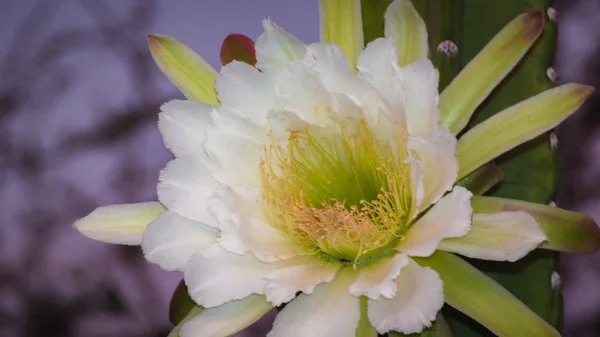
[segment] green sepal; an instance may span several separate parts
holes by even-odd
[[[217,73],[204,59],[184,44],[173,38],[166,36],[150,34],[148,38],[149,47],[152,55],[155,61],[161,70],[181,91],[187,98],[193,100],[212,105],[219,105],[215,89],[215,85]]]
[[[423,258],[412,257],[420,266],[429,267],[438,272],[443,282],[445,302],[454,308],[464,313],[484,326],[497,336],[502,337],[527,336],[546,337],[561,336],[556,330],[502,286],[469,263],[453,254],[438,251],[429,257]]]
[[[502,181],[503,177],[502,173],[498,166],[493,162],[490,162],[482,166],[457,182],[456,185],[465,187],[475,195],[482,195]]]
[[[545,205],[523,201],[492,197],[473,197],[471,201],[472,206],[475,213],[489,213],[507,211],[523,211],[533,216],[540,228],[546,235],[548,240],[542,244],[541,248],[566,252],[577,253],[592,253],[600,250],[600,228],[592,218],[583,214]]]
[[[179,324],[194,307],[197,307],[196,303],[190,297],[186,286],[183,280],[181,280],[174,292],[171,298],[169,309],[169,320],[175,325]]]

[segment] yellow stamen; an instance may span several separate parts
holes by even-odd
[[[322,132],[318,130],[289,130],[290,136],[286,145],[279,145],[270,133],[271,144],[264,147],[264,154],[260,164],[263,193],[263,207],[269,224],[294,240],[298,244],[324,253],[335,259],[355,262],[378,254],[400,238],[405,229],[411,203],[410,168],[406,162],[405,137],[398,137],[391,144],[388,138],[380,139],[373,133],[366,121],[361,120]]]

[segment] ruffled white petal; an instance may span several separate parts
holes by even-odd
[[[261,261],[270,262],[278,261],[300,255],[305,255],[313,253],[302,248],[289,238],[282,235],[263,221],[258,219],[248,219],[240,214],[234,214],[226,221],[221,223],[221,236],[218,242],[227,250],[239,254],[244,254],[249,253]]]
[[[375,91],[369,83],[360,78],[351,70],[346,57],[340,47],[336,45],[313,44],[308,47],[305,55],[303,61],[307,68],[318,75],[325,88],[331,93],[336,94],[340,94],[349,99],[356,105],[362,109],[365,116],[370,116],[375,114],[378,107],[378,98]],[[340,118],[348,114],[341,105],[335,109]]]
[[[266,302],[264,296],[256,295],[252,295],[244,299],[236,301],[232,301],[218,307],[205,309],[195,317],[184,324],[179,333],[179,337],[216,337],[231,336],[252,324],[273,308],[268,302]]]
[[[355,273],[347,269],[340,271],[337,277],[330,283],[320,284],[311,295],[300,294],[297,298],[288,304],[277,316],[273,325],[273,329],[268,333],[266,337],[329,337],[333,336],[340,337],[355,337],[356,331],[360,317],[360,308],[359,299],[348,294],[348,287],[353,282]]]
[[[162,105],[159,117],[158,126],[163,138],[166,147],[177,157],[197,154],[203,151],[202,147],[205,140],[205,128],[210,118],[210,111],[215,107],[193,101],[173,100]]]
[[[157,188],[157,192],[160,202],[166,206],[169,210],[192,220],[206,224],[210,226],[216,226],[215,220],[207,211],[206,204],[213,191],[219,184],[212,178],[212,174],[203,161],[200,156],[187,156],[185,157],[179,157],[169,162],[166,168],[161,171]]]
[[[263,21],[264,32],[258,38],[255,45],[256,55],[257,60],[256,67],[264,72],[271,73],[276,72],[286,65],[289,61],[299,59],[304,55],[306,49],[306,45],[294,36],[288,33],[268,18]]]
[[[406,266],[409,262],[409,258],[403,254],[399,254],[388,258],[382,258],[359,268],[357,280],[349,287],[350,294],[358,297],[363,295],[373,300],[378,300],[382,296],[389,299],[395,296],[397,287],[394,280],[400,273],[402,268]]]
[[[143,233],[146,229],[149,223],[158,217],[165,209],[159,202],[145,202],[144,203],[116,205],[99,207],[85,217],[76,221],[73,226],[86,237],[99,241],[116,244],[137,245],[141,243]]]
[[[436,133],[430,136],[409,136],[407,146],[409,152],[411,157],[412,169],[411,179],[413,198],[413,205],[412,209],[415,215],[438,201],[447,191],[451,189],[456,179],[458,172],[458,162],[455,155],[456,138],[445,128],[440,128]]]
[[[445,238],[459,237],[465,235],[471,227],[472,208],[470,202],[472,193],[460,186],[456,186],[453,191],[445,196],[410,227],[404,237],[396,247],[397,250],[410,256],[415,256],[426,257],[431,255],[437,248],[441,240]]]
[[[219,244],[213,244],[199,253],[191,257],[184,268],[184,279],[190,295],[195,302],[202,306],[209,308],[219,306],[229,301],[242,299],[252,294],[264,294],[264,288],[266,281],[262,278],[274,267],[270,264],[261,262],[251,256],[244,256],[231,253],[225,250]]]
[[[149,225],[143,236],[142,245],[142,249],[147,260],[151,262],[159,265],[166,270],[182,270],[185,265],[191,256],[199,252],[210,244],[214,243],[218,235],[218,231],[195,221],[191,220],[169,211],[162,214]]]
[[[216,84],[216,88],[223,108],[238,111],[240,115],[259,125],[264,125],[266,116],[269,111],[274,108],[275,104],[271,80],[269,76],[259,71],[252,66],[243,62],[233,61],[222,68],[220,75],[217,79]]]
[[[357,67],[359,71],[358,77],[369,83],[377,92],[383,103],[382,108],[389,118],[404,127],[405,121],[403,84],[400,69],[397,64],[398,52],[395,40],[379,38],[369,43],[361,54],[359,58]]]
[[[321,124],[330,123],[330,116],[336,116],[332,106],[332,96],[326,89],[318,76],[313,72],[309,71],[303,63],[299,61],[292,61],[279,71],[274,78],[275,96],[278,109],[290,111],[296,114],[303,120],[313,124]]]
[[[336,274],[337,270],[342,266],[341,263],[326,261],[317,256],[305,256],[284,261],[281,267],[270,272],[264,277],[268,281],[265,290],[266,299],[275,306],[288,302],[295,297],[297,292],[301,292],[305,294],[311,294],[318,284],[331,282]]]
[[[407,334],[421,332],[425,327],[429,327],[435,319],[437,313],[444,305],[443,283],[438,274],[430,268],[421,267],[411,260],[408,265],[404,267],[395,281],[397,288],[396,296],[392,299],[368,300],[368,319],[381,335],[392,330]]]
[[[423,59],[409,64],[401,68],[400,72],[402,79],[402,89],[405,100],[405,107],[408,130],[410,134],[424,136],[433,134],[439,129],[438,88],[439,74],[429,59]]]
[[[259,164],[262,144],[268,143],[267,130],[243,116],[243,112],[225,109],[215,109],[212,115],[212,122],[206,129],[206,140],[204,148],[211,158],[211,172],[215,179],[234,188],[260,185]]]
[[[457,253],[468,257],[488,260],[505,261],[513,262],[523,257],[548,238],[539,227],[534,218],[526,212],[518,211],[519,212],[477,213],[473,214],[473,222],[471,230],[464,237],[443,240],[438,249]]]

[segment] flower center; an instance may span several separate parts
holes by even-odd
[[[323,253],[335,259],[355,263],[365,262],[382,255],[386,255],[392,246],[404,233],[411,204],[410,167],[406,162],[405,137],[397,137],[393,140],[377,137],[363,119],[348,126],[337,126],[334,131],[310,130],[291,130],[287,145],[276,144],[271,134],[271,144],[264,147],[264,154],[260,164],[264,213],[270,225],[291,238],[298,244]]]

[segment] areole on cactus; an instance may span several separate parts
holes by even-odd
[[[444,302],[476,320],[498,336],[558,336],[557,331],[504,288],[455,254],[477,259],[515,262],[536,248],[573,252],[591,252],[600,248],[600,232],[594,221],[580,214],[522,201],[478,196],[500,180],[501,175],[491,160],[554,127],[577,109],[594,90],[581,84],[567,84],[541,93],[508,108],[468,130],[463,131],[476,109],[533,45],[545,25],[543,14],[535,11],[514,17],[438,96],[439,73],[431,63],[426,24],[409,0],[394,0],[383,14],[385,36],[365,45],[360,1],[320,0],[322,42],[306,45],[268,19],[254,47],[249,39],[234,35],[220,52],[225,65],[219,73],[185,45],[169,37],[150,35],[149,41],[152,54],[162,70],[190,100],[169,102],[162,106],[158,124],[166,145],[176,157],[162,172],[157,190],[160,203],[106,206],[77,221],[74,226],[85,235],[104,242],[141,245],[147,259],[165,269],[182,271],[191,298],[198,304],[174,330],[172,336],[228,336],[242,330],[274,307],[285,305],[267,336],[375,336],[387,333],[419,333],[432,326],[442,337],[450,333],[440,312]]]

